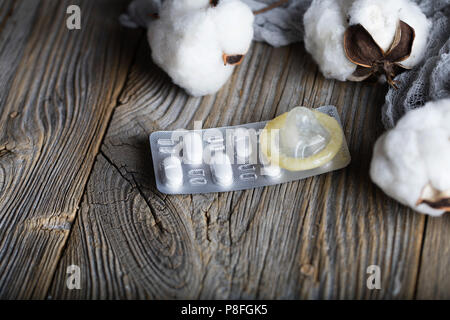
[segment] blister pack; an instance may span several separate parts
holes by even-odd
[[[350,163],[350,155],[337,111],[334,106],[325,106],[313,110],[299,107],[270,121],[266,121],[218,128],[191,130],[157,131],[149,136],[157,189],[166,194],[189,194],[234,191],[284,183],[309,177],[344,168]]]

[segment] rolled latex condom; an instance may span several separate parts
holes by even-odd
[[[233,181],[233,172],[230,159],[226,153],[222,152],[218,152],[213,155],[211,159],[211,171],[215,181],[219,184],[225,186],[230,185]]]
[[[168,156],[170,157],[165,158],[163,162],[163,168],[165,177],[165,181],[168,186],[174,188],[176,188],[182,185],[183,181],[183,172],[181,164],[181,160],[177,157],[173,156]]]
[[[202,138],[199,133],[194,132],[190,132],[183,136],[183,155],[186,163],[191,164],[201,164],[203,159],[203,145]]]
[[[269,161],[273,164],[290,171],[304,171],[314,169],[325,165],[332,161],[341,149],[344,141],[343,132],[338,122],[333,117],[315,110],[308,109],[304,107],[295,107],[290,111],[283,114],[268,122],[261,134],[259,142],[261,150]]]

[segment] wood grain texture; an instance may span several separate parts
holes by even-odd
[[[6,299],[46,297],[48,289],[73,223],[85,186],[112,112],[124,84],[138,43],[139,33],[123,30],[117,22],[117,16],[126,8],[126,1],[108,1],[104,0],[88,1],[51,1],[23,0],[0,2],[0,113],[0,298]],[[78,4],[82,9],[82,30],[69,31],[66,27],[66,8],[71,4]]]
[[[8,94],[11,86],[14,75],[19,64],[34,22],[39,4],[39,1],[30,1],[26,2],[20,1],[2,0],[0,3],[0,61],[1,65],[0,80],[0,106],[4,106]],[[17,28],[17,21],[21,22],[20,28]]]
[[[193,99],[171,83],[167,76],[152,64],[147,44],[143,41],[114,115],[88,183],[74,229],[54,278],[50,292],[51,298],[197,298],[332,299],[368,299],[413,298],[416,288],[425,218],[390,200],[369,181],[368,172],[373,144],[381,132],[380,110],[384,100],[385,89],[383,85],[345,83],[324,79],[311,59],[300,45],[275,49],[263,44],[255,44],[225,87],[216,95]],[[170,196],[161,194],[154,188],[154,177],[147,136],[155,130],[183,128],[192,129],[195,120],[202,120],[205,127],[225,126],[271,119],[297,105],[316,107],[326,104],[336,105],[341,115],[353,160],[347,169],[300,181],[250,190],[217,194]],[[65,286],[66,268],[72,264],[80,265],[82,272],[82,289],[69,291]],[[367,266],[380,265],[382,276],[382,290],[367,290]]]
[[[450,278],[448,274],[450,263],[450,236],[449,232],[450,226],[450,214],[445,215],[437,218],[428,216],[427,220],[424,244],[423,245],[419,276],[417,282],[417,293],[416,297],[419,299],[450,299]]]

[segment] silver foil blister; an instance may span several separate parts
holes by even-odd
[[[155,174],[156,187],[159,191],[166,194],[188,194],[235,191],[279,184],[311,177],[346,167],[350,162],[350,156],[345,136],[340,150],[331,161],[320,167],[311,170],[299,171],[290,171],[272,166],[262,157],[259,151],[259,134],[264,128],[268,121],[217,128],[194,130],[161,131],[153,132],[150,136],[150,144]],[[194,132],[201,136],[202,161],[200,162],[192,156],[192,148],[190,153],[191,159],[186,159],[183,149],[187,144],[182,142],[185,135]],[[237,144],[236,138],[228,134],[239,128],[247,129],[255,133],[246,139],[246,143],[252,151],[250,156],[246,159],[242,158],[242,148],[236,152]],[[220,171],[220,179],[215,174],[214,167],[211,163],[211,157],[220,152],[224,152],[229,155],[231,170]],[[332,117],[341,125],[339,116],[334,106],[325,106],[315,109]]]

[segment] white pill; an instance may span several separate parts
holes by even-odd
[[[266,158],[262,152],[260,152],[260,161],[262,165],[261,170],[261,175],[269,176],[271,177],[275,177],[279,176],[281,172],[281,168],[278,166],[270,164],[269,160]]]
[[[241,128],[237,128],[234,133],[235,137],[236,155],[240,161],[244,161],[249,158],[252,153],[252,150],[250,141],[250,137],[247,129]]]
[[[164,171],[166,184],[171,187],[179,187],[183,182],[183,173],[181,164],[181,160],[177,157],[173,156],[168,156],[170,157],[166,157],[163,161],[163,169]]]
[[[211,170],[214,178],[217,183],[226,186],[230,185],[233,181],[233,173],[230,158],[224,152],[220,152],[215,154],[211,159]]]
[[[201,164],[203,157],[203,146],[202,139],[199,133],[191,132],[183,135],[183,148],[184,160],[189,164]]]

